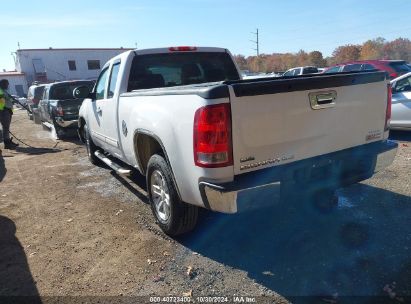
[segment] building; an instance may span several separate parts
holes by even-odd
[[[27,94],[27,86],[30,86],[34,81],[43,82],[51,82],[67,80],[88,79],[96,79],[105,63],[111,58],[125,51],[130,50],[129,48],[63,48],[61,49],[50,48],[46,49],[21,49],[17,50],[15,59],[16,71],[25,76],[26,84],[24,94]]]
[[[8,90],[10,94],[20,96],[24,96],[27,94],[28,88],[26,78],[24,73],[13,71],[3,71],[5,72],[0,72],[0,79],[7,79],[9,82],[9,90]]]

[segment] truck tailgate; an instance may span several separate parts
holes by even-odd
[[[296,78],[240,81],[229,83],[232,118],[232,129],[234,168],[235,174],[239,174],[308,158],[333,152],[383,139],[384,135],[387,100],[387,82],[385,72],[365,72],[359,73],[309,76]]]
[[[63,109],[65,117],[66,116],[78,116],[79,110],[81,105],[83,101],[82,99],[67,99],[65,100],[59,100],[58,103]]]

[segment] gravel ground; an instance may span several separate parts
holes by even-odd
[[[22,146],[16,151],[3,150],[0,165],[0,296],[21,295],[40,295],[44,304],[55,296],[77,296],[69,301],[111,296],[119,303],[119,296],[140,302],[150,299],[136,296],[147,296],[227,296],[231,302],[234,296],[267,296],[256,300],[272,303],[296,303],[302,299],[293,296],[323,296],[331,301],[346,296],[382,296],[400,301],[411,294],[411,136],[406,133],[394,133],[393,138],[400,141],[400,150],[393,165],[364,182],[338,191],[339,203],[337,210],[327,214],[307,213],[279,202],[279,186],[262,188],[242,194],[240,212],[235,215],[222,215],[202,210],[198,228],[189,235],[173,240],[164,235],[155,224],[146,196],[144,178],[136,174],[129,179],[118,177],[106,168],[92,166],[87,159],[84,147],[74,138],[61,141],[53,138],[52,133],[28,120],[24,111],[16,110],[11,131],[22,140],[36,148]]]

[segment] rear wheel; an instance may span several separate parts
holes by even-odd
[[[174,236],[188,232],[194,229],[198,218],[198,207],[182,202],[179,197],[172,178],[172,173],[168,165],[163,156],[155,154],[151,157],[148,164],[147,175],[146,177],[148,190],[152,211],[160,227],[167,235]]]
[[[66,134],[65,130],[61,127],[56,124],[54,124],[54,128],[56,133],[57,139],[64,139],[64,138]]]
[[[95,153],[98,149],[96,145],[93,142],[88,129],[88,126],[85,124],[83,128],[84,135],[87,153],[89,160],[92,164],[96,165],[99,163],[99,159],[95,155]]]

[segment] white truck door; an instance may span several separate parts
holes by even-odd
[[[103,133],[105,137],[107,151],[116,156],[121,158],[121,155],[119,139],[119,132],[123,132],[120,124],[120,131],[117,126],[117,116],[118,112],[117,103],[119,93],[119,89],[118,87],[120,84],[118,80],[119,76],[120,60],[115,60],[110,66],[107,87],[106,99],[104,101],[102,116]]]
[[[104,107],[107,101],[106,96],[109,68],[105,67],[101,72],[96,84],[95,91],[96,95],[95,99],[91,102],[92,110],[88,118],[89,130],[93,140],[97,145],[105,149],[106,147],[106,142],[104,134],[102,121],[104,109]]]

